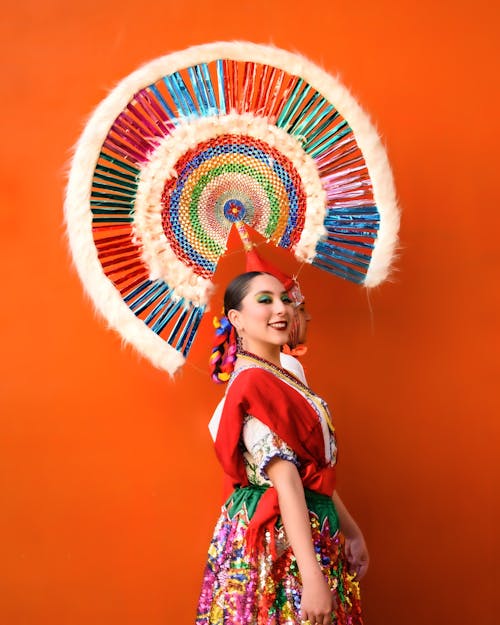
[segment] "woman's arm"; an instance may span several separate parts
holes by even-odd
[[[349,563],[350,574],[355,574],[358,580],[362,578],[366,574],[369,564],[369,556],[364,537],[359,527],[349,512],[336,491],[335,491],[332,498],[339,517],[340,528],[345,537],[345,547],[346,557]]]
[[[330,589],[321,570],[314,551],[309,516],[302,483],[296,466],[291,462],[277,458],[273,458],[266,467],[266,472],[278,494],[281,518],[300,571],[303,587],[301,603],[301,619],[310,621],[311,625],[331,625],[331,618],[335,603],[334,595]]]

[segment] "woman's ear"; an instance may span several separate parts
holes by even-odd
[[[240,311],[239,311],[235,309],[232,309],[227,312],[227,317],[230,322],[235,328],[238,332],[239,329]]]

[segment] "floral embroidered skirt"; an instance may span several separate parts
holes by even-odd
[[[275,529],[276,555],[272,556],[269,533],[264,537],[258,550],[250,558],[244,545],[247,526],[266,487],[249,486],[235,490],[223,507],[209,549],[196,621],[197,625],[300,625],[301,580],[296,560],[286,538],[283,526],[278,522]],[[337,599],[337,608],[332,623],[336,625],[362,625],[359,586],[348,572],[344,556],[343,537],[338,528],[338,516],[330,497],[306,490],[305,494],[309,511],[314,545],[318,561],[327,580]]]

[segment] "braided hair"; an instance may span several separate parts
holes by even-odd
[[[232,280],[226,289],[224,296],[224,315],[220,320],[214,317],[215,337],[214,345],[209,360],[209,369],[212,380],[216,383],[224,383],[228,380],[233,369],[236,358],[237,348],[237,334],[235,329],[227,317],[227,312],[233,309],[241,310],[242,301],[248,292],[250,283],[255,277],[265,274],[263,272],[254,271],[241,274]]]

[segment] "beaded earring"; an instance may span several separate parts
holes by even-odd
[[[238,334],[236,339],[237,343],[237,350],[238,352],[244,349],[243,341],[243,337],[239,335]]]

